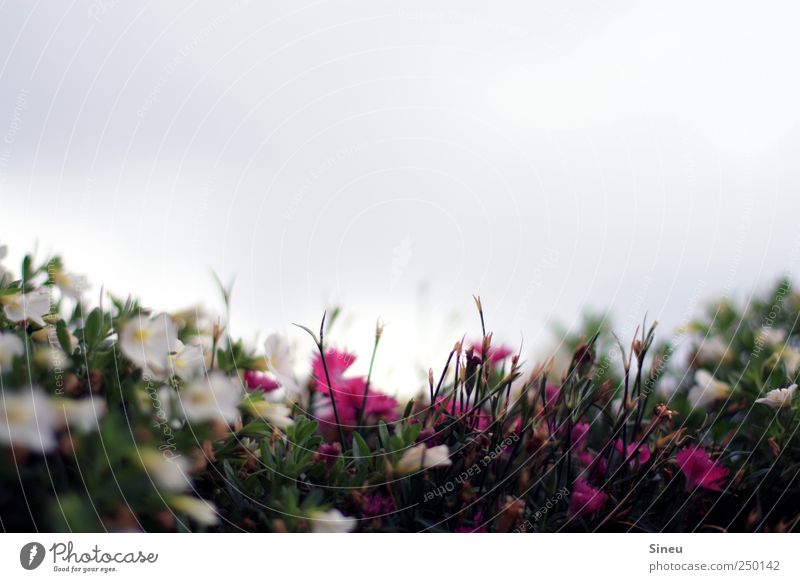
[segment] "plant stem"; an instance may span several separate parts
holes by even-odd
[[[357,430],[361,429],[366,408],[369,389],[378,345],[380,340],[380,336],[376,335],[375,341],[373,346],[367,378],[361,408],[360,406],[357,422]]]
[[[324,329],[325,315],[323,315],[322,322],[320,328],[320,339],[318,344],[318,348],[321,356],[324,371],[328,388],[335,420],[338,430],[343,453],[347,450],[347,446],[336,403],[334,392],[330,378],[324,351]]]

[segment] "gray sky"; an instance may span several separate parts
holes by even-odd
[[[480,294],[497,335],[534,353],[549,340],[548,321],[573,322],[586,307],[612,307],[622,333],[631,333],[646,311],[668,330],[686,319],[702,300],[724,292],[745,298],[786,270],[798,274],[799,98],[797,8],[788,2],[763,6],[734,2],[382,2],[99,2],[3,2],[0,9],[0,236],[16,257],[37,240],[42,251],[58,250],[72,267],[117,294],[137,293],[150,305],[172,309],[200,301],[218,306],[210,271],[236,278],[232,330],[249,337],[300,322],[314,324],[327,304],[342,303],[348,314],[337,336],[366,360],[376,317],[390,322],[378,361],[380,382],[388,391],[413,392],[413,365],[439,367],[454,338],[479,332],[470,295]]]

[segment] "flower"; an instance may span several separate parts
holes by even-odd
[[[357,424],[359,412],[364,404],[364,395],[367,389],[365,377],[345,377],[344,373],[356,359],[356,355],[335,350],[328,350],[325,355],[325,363],[327,364],[338,414],[341,425],[345,428],[353,428]],[[335,418],[321,356],[317,355],[313,363],[313,370],[315,381],[315,390],[322,392],[324,399],[320,402],[316,412],[322,433],[330,435],[335,432]],[[364,420],[396,420],[398,403],[394,398],[374,391],[371,385],[363,414]]]
[[[245,370],[243,377],[244,383],[250,391],[256,390],[264,392],[270,392],[276,390],[281,385],[266,374],[258,372],[254,370]]]
[[[583,422],[579,422],[574,425],[571,432],[571,436],[570,436],[572,445],[577,451],[584,447],[590,428],[590,424]]]
[[[368,518],[381,517],[390,513],[394,512],[395,508],[393,501],[390,497],[379,493],[365,496],[364,503],[364,507],[362,511],[362,516]]]
[[[678,380],[674,376],[668,375],[664,375],[658,381],[656,387],[656,391],[659,397],[664,400],[671,401],[673,397],[678,390],[679,386]]]
[[[425,469],[448,466],[451,464],[450,455],[447,445],[439,445],[428,449],[424,443],[421,443],[406,450],[398,462],[395,468],[396,472],[402,475],[413,473]]]
[[[0,443],[4,443],[18,445],[34,451],[46,453],[54,449],[56,445],[55,430],[58,424],[58,420],[53,407],[47,396],[40,388],[33,387],[21,393],[9,393],[4,390],[0,393]]]
[[[784,346],[780,352],[780,359],[784,362],[787,371],[790,375],[794,375],[800,367],[800,351],[788,346]]]
[[[265,357],[267,370],[272,374],[280,386],[284,387],[288,394],[296,400],[299,399],[304,391],[302,387],[295,379],[293,369],[294,365],[291,353],[290,345],[284,336],[275,333],[268,336],[265,341]]]
[[[162,452],[152,448],[144,448],[139,451],[140,460],[145,471],[156,484],[165,490],[175,492],[186,490],[190,485],[190,479],[187,475],[191,464],[183,456],[166,456]]]
[[[472,520],[472,525],[470,525],[468,521],[462,523],[454,529],[454,533],[487,533],[487,523],[484,519],[483,511],[476,511]]]
[[[480,525],[482,518],[478,515],[473,521],[473,525],[463,524],[458,526],[454,529],[454,533],[486,533],[486,525]]]
[[[309,516],[311,523],[311,528],[314,533],[348,533],[354,530],[356,526],[356,521],[354,518],[345,516],[337,509],[332,509],[325,512],[319,511],[312,512]]]
[[[23,341],[14,333],[6,333],[0,332],[0,372],[1,370],[10,366],[14,358],[24,355],[25,349]]]
[[[52,273],[52,278],[55,283],[61,290],[64,296],[72,298],[79,301],[84,293],[89,287],[88,280],[85,275],[78,275],[58,269]]]
[[[265,341],[265,357],[267,368],[270,372],[288,375],[292,375],[293,365],[290,346],[286,338],[277,333],[273,333],[268,336]]]
[[[177,331],[173,322],[165,313],[149,319],[141,315],[135,317],[125,325],[120,335],[119,345],[124,355],[136,365],[142,368],[159,372],[167,368],[170,354],[178,348]]]
[[[69,426],[75,429],[80,433],[87,434],[95,430],[99,429],[99,420],[104,416],[107,411],[107,404],[105,400],[99,397],[90,396],[79,400],[69,399],[60,399],[57,406],[63,414],[64,422]]]
[[[189,421],[198,422],[220,420],[229,423],[233,422],[239,417],[238,407],[243,398],[242,387],[238,378],[230,377],[219,371],[213,371],[205,377],[196,379],[177,394],[185,417]]]
[[[577,453],[576,458],[580,464],[584,466],[590,478],[595,479],[602,479],[607,473],[607,461],[600,455],[595,455],[594,453],[587,451]]]
[[[624,457],[627,462],[631,464],[638,464],[643,465],[649,461],[651,457],[651,454],[649,448],[646,444],[640,444],[636,442],[632,442],[627,444]],[[623,453],[623,443],[621,439],[618,439],[615,443],[615,451],[621,454]]]
[[[792,404],[792,399],[797,388],[797,384],[793,384],[787,388],[780,388],[771,390],[767,392],[766,396],[755,400],[756,403],[764,404],[774,409],[785,408],[790,408]]]
[[[341,454],[341,446],[339,442],[331,442],[333,443],[322,442],[313,457],[315,462],[322,462],[329,468],[334,466]]]
[[[185,345],[177,339],[176,342],[177,348],[175,352],[169,355],[169,362],[171,371],[180,378],[185,381],[200,375],[205,369],[205,357],[202,347],[195,345]]]
[[[515,353],[514,349],[505,345],[500,345],[496,347],[492,346],[488,347],[487,356],[487,360],[490,364],[493,367]],[[474,355],[480,360],[482,357],[482,339],[471,343],[470,347],[473,351]]]
[[[68,364],[67,356],[63,350],[59,347],[46,346],[36,349],[34,352],[32,360],[35,365],[48,368],[52,370],[58,368],[64,369]]]
[[[7,276],[10,280],[12,278],[10,272],[2,265],[0,265],[0,284]],[[7,245],[0,244],[0,262],[6,257],[8,253],[8,249]]]
[[[718,337],[707,337],[702,340],[697,351],[697,359],[699,363],[714,364],[729,360],[732,355],[728,348],[728,344]]]
[[[343,375],[355,361],[357,357],[356,355],[348,352],[335,349],[330,349],[325,352],[325,357],[324,362],[320,355],[316,354],[313,361],[313,372],[317,390],[323,392],[328,392],[328,387],[325,369],[327,366],[327,374],[330,378],[331,385],[335,390],[348,381]]]
[[[244,402],[244,406],[248,412],[268,422],[274,426],[279,428],[284,429],[292,425],[294,421],[291,416],[291,410],[286,404],[267,401],[262,398],[252,398],[248,397]]]
[[[560,387],[557,385],[548,383],[545,387],[544,402],[544,406],[546,411],[550,411],[556,408],[556,407],[560,393]]]
[[[46,326],[42,318],[50,312],[50,294],[47,288],[41,287],[28,293],[18,293],[0,297],[0,301],[4,304],[4,310],[8,319],[14,322],[19,323],[26,321],[32,321],[40,327]]]
[[[731,392],[731,388],[729,384],[716,379],[706,370],[700,369],[695,372],[694,380],[695,384],[690,390],[688,394],[689,401],[694,408],[704,407],[717,401],[727,398]]]
[[[219,521],[219,517],[216,506],[212,503],[206,500],[187,495],[176,495],[168,498],[168,504],[176,511],[186,515],[200,524],[208,526],[216,525]]]
[[[686,492],[699,487],[714,491],[720,491],[724,481],[728,474],[728,470],[716,462],[712,461],[706,451],[699,445],[685,447],[676,454],[678,464],[686,479]]]
[[[604,493],[599,489],[594,487],[582,478],[580,478],[575,481],[569,503],[569,512],[572,517],[577,519],[591,515],[595,513],[601,509],[608,499],[608,495]]]
[[[756,336],[757,342],[766,343],[775,346],[782,344],[786,339],[786,330],[763,326]]]

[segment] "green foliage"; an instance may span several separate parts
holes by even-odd
[[[186,313],[167,316],[146,310],[135,299],[107,296],[96,308],[70,296],[60,258],[40,263],[26,255],[18,279],[5,276],[0,281],[0,355],[3,399],[0,414],[0,517],[6,530],[75,531],[124,530],[169,531],[308,531],[320,529],[321,514],[341,530],[374,531],[786,531],[799,522],[800,450],[796,433],[800,405],[794,392],[780,402],[771,391],[791,387],[800,376],[800,337],[797,326],[800,297],[785,280],[743,308],[723,300],[666,342],[657,343],[655,327],[643,324],[630,343],[616,338],[605,317],[589,317],[579,333],[564,335],[568,351],[554,363],[525,370],[511,350],[503,352],[484,331],[476,346],[459,345],[419,395],[399,409],[372,416],[359,407],[356,426],[334,425],[319,412],[331,400],[323,377],[297,383],[302,393],[249,391],[247,375],[272,374],[264,354],[223,333],[224,325]],[[710,465],[726,475],[723,483],[693,483],[676,454],[697,444]],[[41,320],[15,317],[14,305],[26,294],[45,289],[51,302]],[[200,370],[193,377],[177,365],[186,346],[202,346]],[[157,351],[159,337],[174,330],[161,362],[142,362],[137,342]],[[316,332],[306,328],[323,358],[337,309]],[[590,491],[591,508],[583,508],[579,491]]]

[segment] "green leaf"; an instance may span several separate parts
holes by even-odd
[[[414,399],[410,399],[405,408],[404,412],[401,418],[405,419],[408,418],[411,413],[413,409],[414,403]]]
[[[388,448],[390,443],[390,437],[388,429],[384,421],[380,421],[378,425],[379,439],[380,437],[381,444],[384,448]]]
[[[57,338],[61,347],[66,354],[72,354],[72,349],[69,334],[66,324],[64,320],[60,319],[56,324],[56,330]]]
[[[83,332],[83,337],[86,344],[91,347],[95,345],[101,338],[103,322],[103,313],[99,308],[95,308],[90,313],[86,320]]]
[[[365,458],[370,456],[370,450],[367,444],[363,438],[358,432],[353,432],[353,456],[359,458]]]
[[[422,428],[421,424],[418,423],[405,426],[403,430],[403,440],[406,446],[413,444],[416,440]]]

